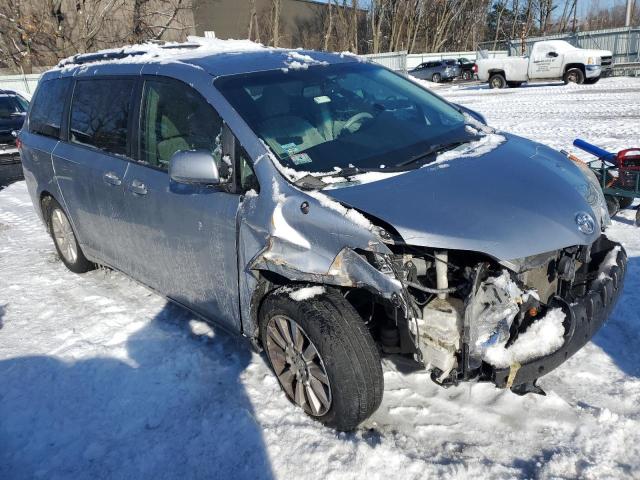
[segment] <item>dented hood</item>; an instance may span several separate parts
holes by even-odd
[[[421,168],[387,179],[365,184],[357,184],[323,191],[335,199],[376,217],[394,227],[408,245],[482,252],[500,260],[510,260],[574,245],[592,243],[600,235],[600,219],[585,199],[586,179],[580,170],[562,154],[545,146],[512,135],[504,134],[506,141],[482,156],[457,158],[447,162]],[[593,235],[585,235],[578,229],[575,218],[579,212],[586,212],[596,220],[596,227]]]

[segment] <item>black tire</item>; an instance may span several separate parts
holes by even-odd
[[[431,79],[433,83],[440,83],[442,79],[441,74],[438,73],[434,73]]]
[[[492,74],[489,79],[489,85],[491,89],[497,88],[502,89],[500,88],[505,88],[507,84],[506,81],[505,77],[501,74]]]
[[[587,84],[593,84],[597,83],[600,79],[601,78],[599,75],[598,77],[592,78],[585,78],[584,83]]]
[[[521,86],[523,82],[507,82],[508,86],[511,88],[517,88]]]
[[[640,207],[638,207],[636,211],[635,220],[635,222],[636,226],[640,226]]]
[[[80,274],[94,269],[95,265],[86,258],[77,240],[77,238],[66,213],[57,201],[51,197],[45,197],[42,202],[43,213],[46,220],[48,229],[51,236],[58,255],[60,259],[67,268],[73,272]],[[67,251],[63,252],[60,239],[56,237],[54,226],[55,221],[54,218],[64,218],[69,226],[70,240],[75,248],[75,256],[70,257]]]
[[[630,197],[617,197],[617,198],[619,205],[620,210],[626,209],[630,207],[632,204],[634,200],[634,198]]]
[[[472,79],[473,77],[473,73],[469,70],[464,70],[462,73],[462,79],[466,81],[468,81]]]
[[[579,68],[570,68],[565,73],[563,77],[564,84],[572,83],[583,84],[585,80],[585,76],[583,71]]]
[[[328,411],[322,415],[310,415],[324,424],[341,431],[353,430],[379,407],[383,395],[384,385],[383,374],[378,350],[365,324],[352,306],[337,290],[327,288],[324,293],[302,301],[296,301],[290,298],[291,289],[281,288],[269,295],[262,304],[260,311],[260,336],[272,369],[276,372],[269,352],[275,343],[268,345],[272,340],[268,337],[267,326],[277,319],[285,317],[294,321],[316,348],[329,381],[331,401]],[[288,398],[293,402],[291,396],[284,387],[280,377],[276,374],[280,384]]]
[[[605,198],[609,215],[612,219],[619,212],[620,208],[620,206],[617,198],[613,196],[609,195],[605,195]]]

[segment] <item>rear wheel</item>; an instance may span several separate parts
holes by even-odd
[[[68,269],[76,273],[84,273],[94,268],[94,265],[86,258],[81,249],[67,215],[57,201],[50,197],[43,199],[43,205],[50,233],[53,239],[54,245],[59,257]]]
[[[501,74],[493,74],[489,79],[489,84],[490,88],[494,89],[495,88],[502,89],[500,88],[505,88],[506,84],[506,82],[505,77]]]
[[[378,351],[365,324],[349,302],[336,290],[327,290],[321,294],[298,302],[290,297],[291,289],[282,288],[267,297],[260,310],[260,336],[271,366],[288,398],[308,414],[326,425],[343,431],[354,429],[377,409],[381,401],[383,392],[383,375]]]
[[[572,83],[583,84],[585,80],[584,74],[582,70],[578,68],[570,68],[564,75],[563,80],[565,84]]]
[[[437,73],[434,73],[432,76],[432,82],[437,83],[441,82],[442,79],[441,74]]]
[[[462,73],[462,79],[467,81],[472,79],[473,75],[471,71],[467,70],[464,70]]]

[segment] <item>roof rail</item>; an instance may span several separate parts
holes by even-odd
[[[143,44],[126,47],[116,50],[108,50],[91,53],[78,54],[62,60],[58,63],[58,67],[77,65],[81,65],[101,61],[117,60],[129,57],[133,57],[151,53],[158,48],[165,50],[180,49],[193,49],[201,46],[196,43],[173,43],[165,44],[155,41]]]

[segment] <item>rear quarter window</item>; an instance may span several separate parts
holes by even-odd
[[[127,146],[129,113],[132,107],[134,86],[137,81],[133,78],[125,79],[121,78],[81,80],[76,82],[72,99],[70,117],[70,140],[75,143],[91,146],[118,155],[125,155],[129,152]]]
[[[66,96],[71,82],[70,78],[46,80],[40,84],[29,115],[29,132],[41,135],[56,138],[60,138],[60,133]]]

